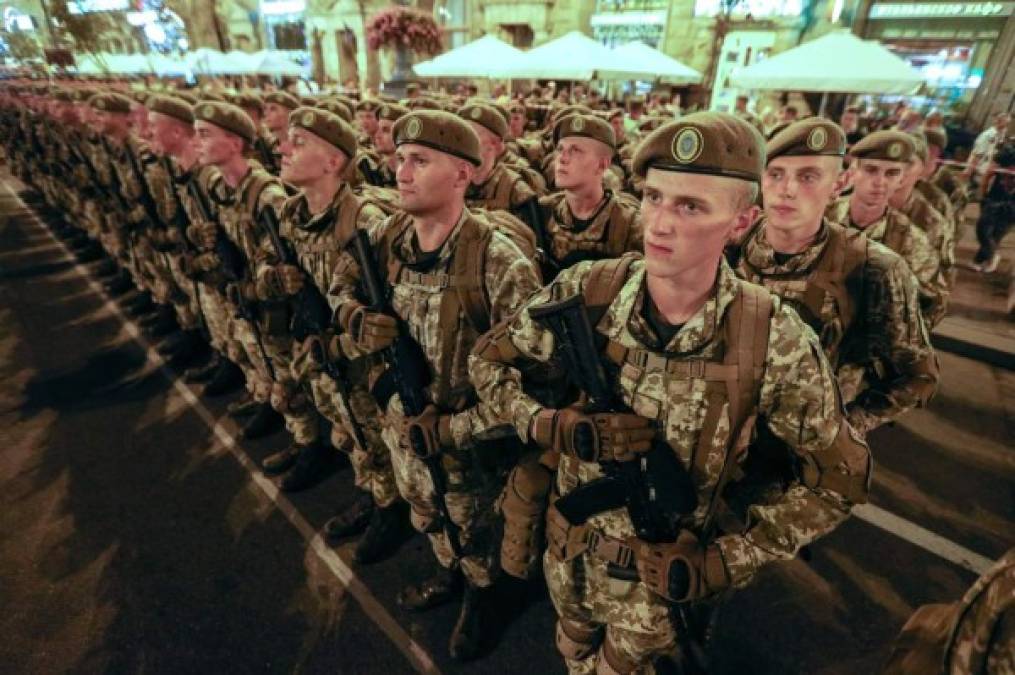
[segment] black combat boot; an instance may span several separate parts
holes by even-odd
[[[171,343],[171,350],[167,356],[167,362],[173,369],[179,369],[205,355],[207,347],[199,330],[184,330],[171,337],[166,343]]]
[[[83,245],[75,250],[75,256],[79,262],[85,263],[99,260],[103,258],[104,253],[100,246],[95,243],[85,238]]]
[[[405,502],[397,501],[385,508],[375,508],[369,523],[363,535],[357,543],[353,557],[358,564],[369,564],[379,561],[392,552],[397,546],[400,539],[400,535],[407,522],[407,512]]]
[[[227,414],[236,419],[252,416],[259,411],[262,404],[253,399],[249,393],[245,393],[240,399],[231,403],[227,407]]]
[[[323,529],[324,538],[329,545],[337,545],[341,540],[364,532],[370,523],[375,510],[373,498],[369,493],[356,489],[357,496],[351,505],[341,513],[328,520]]]
[[[245,440],[253,440],[273,434],[282,428],[282,417],[267,403],[261,403],[244,427],[242,433]]]
[[[304,490],[314,486],[324,478],[325,472],[328,467],[329,449],[319,442],[315,442],[308,445],[300,446],[297,458],[291,469],[282,477],[279,483],[279,489],[285,492],[295,492]]]
[[[217,351],[213,351],[211,357],[205,365],[193,367],[187,370],[184,374],[184,382],[192,384],[206,382],[212,378],[220,366],[222,358]]]
[[[244,377],[242,372],[238,366],[225,358],[221,358],[218,366],[215,372],[205,386],[203,390],[203,395],[211,397],[220,396],[230,392],[243,385],[244,381]]]
[[[399,605],[411,611],[424,611],[449,602],[457,593],[462,583],[461,573],[456,569],[448,569],[441,567],[434,576],[418,584],[404,587],[396,599]]]
[[[102,261],[92,269],[93,274],[102,277],[107,277],[117,273],[119,269],[113,261],[107,257],[103,257]],[[99,249],[100,253],[101,255],[101,249]]]
[[[486,606],[489,601],[490,589],[480,588],[466,582],[460,614],[453,629],[449,643],[449,652],[452,658],[459,662],[469,661],[477,657],[482,646],[483,632],[486,625]]]
[[[121,269],[118,274],[103,284],[105,291],[110,295],[115,297],[123,294],[134,288],[133,282],[130,277],[125,271]]]
[[[157,339],[173,333],[179,329],[179,325],[176,319],[175,311],[172,305],[164,304],[160,305],[156,305],[154,321],[148,323],[145,327],[144,331],[150,339]]]
[[[300,453],[300,446],[294,443],[290,443],[286,448],[267,457],[261,463],[262,472],[266,475],[272,476],[284,473],[290,469],[295,464]]]
[[[124,312],[131,317],[139,317],[154,312],[159,306],[154,302],[150,292],[142,289],[136,296],[128,300],[123,303]]]
[[[165,357],[169,357],[178,354],[187,347],[193,347],[200,343],[200,337],[197,331],[189,330],[180,330],[169,336],[159,344],[156,350],[159,354]]]

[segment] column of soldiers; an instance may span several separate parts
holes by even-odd
[[[413,612],[462,598],[448,650],[459,661],[475,658],[496,617],[491,587],[544,574],[558,618],[555,641],[570,673],[648,673],[660,657],[700,665],[718,606],[769,562],[788,559],[839,525],[868,496],[873,465],[866,434],[930,400],[939,374],[928,332],[946,311],[956,225],[963,205],[930,178],[940,138],[885,130],[868,135],[847,151],[847,134],[834,122],[816,117],[790,123],[766,142],[752,123],[732,114],[700,113],[655,122],[637,137],[624,131],[623,116],[576,106],[553,108],[545,126],[526,131],[527,109],[473,98],[456,109],[449,100],[298,99],[285,93],[221,96],[198,91],[127,94],[82,86],[13,83],[0,89],[0,126],[11,171],[38,194],[38,206],[63,216],[61,235],[141,320],[163,354],[209,397],[246,387],[229,414],[247,419],[243,434],[252,439],[286,427],[292,443],[262,463],[284,491],[306,490],[320,480],[337,451],[350,457],[357,495],[323,530],[329,544],[359,535],[354,557],[361,565],[381,560],[397,548],[405,521],[429,538],[438,567],[432,578],[404,587],[398,601]]]

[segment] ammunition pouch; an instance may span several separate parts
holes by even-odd
[[[801,482],[806,486],[813,489],[819,488],[831,490],[841,495],[854,504],[866,503],[869,495],[873,465],[873,461],[867,446],[861,441],[853,436],[853,431],[847,423],[843,421],[833,442],[824,449],[798,457],[798,470]]]
[[[567,562],[587,552],[602,561],[623,568],[632,568],[635,558],[633,549],[621,540],[603,534],[587,524],[573,525],[551,504],[547,514],[546,534],[548,551],[558,561]]]

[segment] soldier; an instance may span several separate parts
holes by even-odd
[[[824,212],[843,182],[842,160],[848,141],[843,129],[826,119],[814,117],[790,125],[767,143],[767,165],[762,180],[765,214],[744,242],[738,273],[746,280],[763,285],[793,307],[818,336],[826,355],[838,377],[851,426],[863,434],[913,408],[927,403],[937,384],[938,366],[919,312],[917,283],[904,260],[890,250],[855,231],[824,219]]]
[[[929,326],[942,315],[946,293],[944,280],[940,273],[939,256],[924,232],[913,224],[906,216],[890,206],[889,199],[901,182],[904,169],[915,150],[915,144],[909,134],[885,129],[871,134],[851,148],[850,155],[854,158],[850,168],[853,191],[849,196],[840,197],[829,206],[826,214],[831,221],[863,231],[868,238],[883,244],[900,255],[907,263],[920,284],[922,310]]]
[[[597,116],[576,114],[560,120],[554,130],[557,146],[554,181],[561,191],[541,198],[539,202],[547,241],[539,243],[544,250],[543,278],[550,280],[560,271],[582,260],[617,257],[628,251],[641,251],[642,234],[636,203],[604,188],[602,178],[611,165],[615,145],[613,128]]]
[[[402,390],[390,396],[375,386],[385,418],[383,436],[390,450],[399,492],[411,504],[411,521],[418,531],[427,533],[442,570],[437,576],[403,590],[398,601],[410,610],[423,610],[451,600],[462,575],[467,581],[461,611],[450,640],[450,654],[458,660],[476,656],[489,612],[487,591],[497,577],[496,553],[499,547],[493,503],[517,438],[480,403],[467,375],[468,352],[490,325],[511,315],[539,286],[537,270],[509,239],[472,215],[463,202],[476,168],[482,164],[479,138],[464,120],[448,112],[420,110],[404,116],[393,127],[398,159],[397,177],[403,210],[372,227],[369,234],[382,275],[390,285],[391,309],[398,318],[365,306],[354,293],[362,271],[352,260],[338,266],[334,285],[339,323],[350,339],[348,357],[378,352],[391,345],[396,335],[417,345],[421,353],[411,366],[422,367],[429,384],[410,393],[418,404],[421,396],[430,403],[408,416]]]
[[[357,198],[342,177],[346,165],[357,152],[354,130],[337,116],[325,111],[299,108],[290,115],[289,140],[282,144],[282,179],[302,190],[285,202],[280,213],[279,241],[286,249],[286,258],[281,260],[273,245],[263,244],[257,272],[258,295],[266,300],[289,299],[292,304],[294,342],[291,372],[296,385],[290,392],[276,386],[272,404],[289,409],[312,405],[333,425],[332,442],[336,448],[349,452],[359,494],[350,509],[326,523],[324,533],[329,542],[365,531],[353,555],[361,564],[379,559],[398,530],[402,513],[388,451],[381,437],[381,414],[366,388],[369,360],[363,359],[344,368],[326,368],[322,358],[336,337],[331,325],[332,309],[325,300],[338,259],[357,231],[384,214]],[[266,459],[262,465],[266,474],[288,473],[283,481],[295,482],[319,469],[323,449],[322,429],[317,416],[302,416],[293,430],[295,446]]]
[[[505,150],[504,142],[509,132],[506,120],[498,110],[491,106],[479,102],[465,105],[458,114],[466,120],[480,139],[482,163],[476,170],[466,195],[466,204],[471,208],[482,208],[493,211],[500,210],[507,211],[521,220],[534,230],[540,227],[538,220],[540,216],[536,193],[519,173],[505,164],[502,160]]]
[[[245,154],[256,137],[256,129],[248,116],[233,104],[203,101],[194,107],[196,140],[199,162],[217,167],[220,177],[209,189],[211,200],[217,204],[217,223],[202,223],[195,227],[194,238],[210,257],[218,258],[219,269],[228,275],[225,296],[230,315],[230,352],[227,356],[243,370],[248,391],[257,405],[243,430],[244,437],[250,439],[263,436],[275,430],[278,418],[269,402],[273,384],[286,382],[284,368],[275,369],[275,360],[284,361],[289,344],[284,317],[279,307],[266,304],[255,309],[256,296],[251,265],[261,247],[263,210],[272,209],[276,213],[287,196],[281,183],[256,164],[246,159]],[[231,262],[224,260],[218,250],[220,237],[231,249]]]
[[[928,202],[935,209],[950,221],[954,238],[958,239],[958,227],[960,223],[955,206],[947,193],[935,183],[931,182],[940,164],[941,155],[947,142],[946,134],[942,129],[932,128],[924,128],[921,135],[925,141],[926,156],[921,155],[923,162],[923,170],[921,175],[915,183],[915,188]]]
[[[645,258],[633,253],[616,260],[580,262],[528,301],[513,318],[495,327],[474,350],[470,363],[476,388],[494,413],[512,421],[522,438],[560,453],[555,485],[560,498],[549,507],[544,571],[558,618],[556,641],[570,673],[629,673],[650,671],[653,659],[688,644],[684,618],[693,604],[746,585],[765,562],[792,558],[800,547],[829,532],[847,518],[852,504],[866,501],[871,467],[868,450],[842,417],[834,377],[814,334],[791,309],[764,289],[737,279],[723,260],[722,249],[736,230],[746,229],[755,218],[757,185],[764,167],[764,140],[749,123],[724,113],[696,113],[650,133],[635,156],[634,171],[646,180],[641,214],[645,225]],[[587,342],[606,345],[602,372],[582,349],[582,372],[601,372],[610,376],[584,378],[607,391],[594,393],[595,408],[546,408],[524,389],[519,368],[533,362],[553,365],[560,338],[537,318],[555,312],[545,302],[585,300],[584,317],[594,334]],[[762,505],[752,505],[747,527],[731,521],[715,531],[725,487],[745,458],[743,450],[755,421],[788,445],[795,474],[789,487]],[[654,484],[655,500],[684,508],[656,513],[624,508],[624,498],[601,510],[593,495],[634,471],[638,495]],[[669,467],[679,481],[659,481],[641,467]]]
[[[372,139],[377,130],[378,121],[376,112],[382,103],[374,99],[366,98],[356,103],[355,110],[355,117],[356,125],[360,133],[357,140],[361,148],[370,148],[372,145]]]
[[[915,146],[915,151],[904,169],[901,183],[889,199],[889,204],[901,212],[926,233],[939,258],[941,270],[946,286],[945,302],[954,279],[955,249],[955,231],[953,221],[933,207],[916,187],[916,183],[922,176],[929,158],[926,139],[921,132],[911,133]],[[946,310],[946,304],[930,324],[931,329],[938,322]]]
[[[948,141],[946,132],[939,128],[924,128],[924,135],[927,140],[929,160],[926,164],[924,178],[917,186],[928,200],[934,205],[938,203],[932,193],[920,185],[935,187],[946,195],[951,206],[958,239],[958,228],[962,224],[964,212],[969,200],[968,185],[953,168],[941,161],[944,152]],[[940,210],[946,207],[942,207],[934,206]]]
[[[375,186],[394,188],[397,184],[395,175],[397,168],[394,141],[392,133],[395,122],[410,111],[403,106],[391,103],[385,103],[377,109],[377,125],[373,138],[373,146],[378,158],[376,173],[372,182]]]
[[[286,140],[286,136],[288,129],[288,116],[290,112],[300,106],[299,100],[294,96],[284,91],[275,91],[263,96],[263,125],[267,132],[268,138],[259,141],[255,139],[255,145],[268,145],[268,154],[263,148],[258,151],[258,156],[263,158],[262,163],[267,171],[277,176],[280,169],[280,160],[279,145]],[[262,134],[258,134],[258,139],[262,138]],[[271,160],[267,161],[270,154]]]

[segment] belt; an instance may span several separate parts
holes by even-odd
[[[546,536],[549,550],[554,557],[562,561],[569,561],[586,552],[609,564],[614,564],[623,568],[629,568],[633,566],[635,558],[633,549],[620,539],[603,534],[600,530],[587,524],[573,525],[556,509],[555,505],[551,505],[548,511]]]

